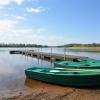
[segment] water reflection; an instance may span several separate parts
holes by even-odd
[[[38,66],[49,67],[51,66],[51,63],[49,62],[34,58],[29,57],[22,55],[17,54],[19,55],[13,55],[9,54],[9,50],[7,51],[8,50],[3,50],[1,51],[0,52],[0,91],[15,90],[13,89],[23,88],[25,87],[24,83],[25,79],[25,75],[24,71],[26,68]]]
[[[44,88],[44,86],[48,85],[46,86],[50,85],[52,85],[41,81],[34,80],[27,78],[25,80],[25,85],[27,85],[27,86],[32,88],[35,89],[36,88],[37,89]]]
[[[54,92],[52,91],[59,92],[63,92],[61,91],[66,90],[67,85],[66,87],[64,86],[56,85],[44,82],[35,80],[32,80],[28,78],[26,78],[25,83],[25,85],[33,89],[42,90],[40,89],[47,91],[49,91],[47,90]],[[69,88],[70,88],[70,87],[69,86]],[[67,87],[67,89],[68,89],[68,88]]]

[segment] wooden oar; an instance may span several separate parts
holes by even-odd
[[[68,68],[62,68],[64,69],[59,69],[57,70],[62,70],[69,71],[67,70],[76,71],[82,71],[95,72],[100,72],[99,68],[98,70],[96,69],[97,70],[91,69],[80,69]],[[56,67],[56,69],[57,69],[57,68]]]
[[[52,72],[56,73],[63,72],[100,72],[100,71],[91,70],[93,71],[89,70],[66,70],[64,71],[49,71]]]

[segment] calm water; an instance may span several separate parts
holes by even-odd
[[[41,66],[39,65],[51,67],[51,63],[44,61],[39,60],[34,58],[28,57],[21,55],[13,55],[9,54],[10,47],[9,49],[7,49],[1,48],[0,51],[0,92],[1,94],[4,90],[4,93],[9,90],[12,90],[10,91],[14,90],[22,88],[22,89],[25,88],[25,78],[24,69],[34,66]]]
[[[9,50],[16,50],[14,49],[19,50],[17,49],[22,50],[31,50],[35,48],[0,48],[0,91],[15,90],[17,89],[27,87],[23,84],[25,84],[25,78],[24,69],[34,66],[39,66],[43,65],[41,66],[53,67],[53,63],[52,65],[50,62],[39,60],[35,58],[28,57],[21,55],[13,55],[9,54]],[[75,55],[84,56],[94,58],[100,60],[100,53],[92,53],[76,52],[72,52],[68,50],[67,50],[66,54]],[[58,48],[52,50],[54,51],[51,52],[58,53],[64,54],[63,53],[63,48],[57,49]],[[50,52],[50,49],[43,49],[42,51]],[[37,50],[36,48],[35,50]]]

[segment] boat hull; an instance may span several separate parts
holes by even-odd
[[[54,67],[65,68],[77,68],[90,69],[100,69],[100,66],[90,67],[92,66],[87,67],[89,66],[85,67],[87,66],[80,66],[82,67],[78,66],[69,66],[61,64],[54,63]]]
[[[92,69],[96,69],[94,68],[100,69],[100,61],[93,60],[87,61],[84,60],[79,62],[67,61],[62,61],[54,62],[54,67],[68,68],[79,68]]]
[[[50,83],[55,84],[67,86],[83,87],[91,87],[100,86],[100,75],[99,74],[97,75],[87,75],[83,76],[77,75],[78,76],[73,76],[69,75],[71,76],[67,75],[69,76],[63,75],[49,74],[41,73],[30,71],[25,70],[25,73],[27,77],[33,79],[33,80],[37,80]]]

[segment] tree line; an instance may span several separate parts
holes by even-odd
[[[67,47],[100,47],[100,43],[96,43],[86,44],[74,43],[70,44],[67,44],[60,46],[57,47],[64,47],[62,46]]]
[[[0,47],[49,47],[47,45],[43,45],[31,44],[17,44],[11,43],[13,44],[6,44],[2,43],[1,42]]]
[[[46,45],[42,45],[32,44],[17,44],[11,43],[13,44],[8,43],[10,44],[0,43],[0,47],[50,47]],[[100,47],[100,43],[96,43],[86,44],[72,43],[71,44],[67,44],[58,46],[53,46],[56,47]]]

